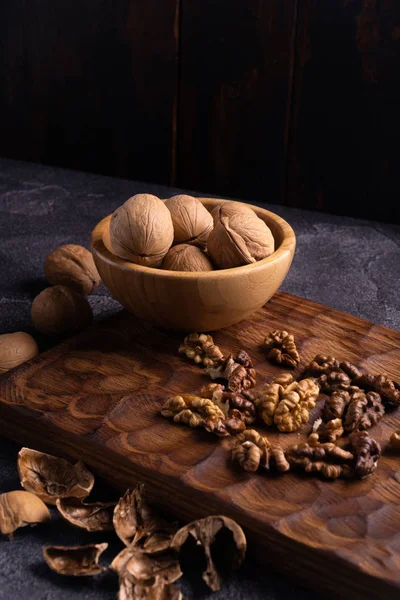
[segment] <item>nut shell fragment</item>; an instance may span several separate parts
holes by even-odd
[[[400,449],[400,431],[396,432],[393,432],[390,438],[390,445],[391,447],[396,449]]]
[[[96,575],[106,570],[106,568],[98,564],[99,557],[108,547],[108,543],[102,543],[76,547],[48,546],[43,548],[43,555],[46,562],[51,569],[62,575],[73,576],[91,576]]]
[[[64,459],[26,448],[22,448],[18,455],[18,470],[22,486],[28,491],[31,491],[48,504],[56,504],[57,498],[84,498],[88,496],[94,484],[94,478],[81,461],[73,465]]]
[[[0,495],[0,530],[2,534],[12,534],[17,528],[44,522],[51,519],[50,514],[48,509],[41,499],[29,492],[20,490],[5,493]]]
[[[165,524],[157,514],[149,506],[144,497],[144,486],[139,484],[132,490],[127,490],[115,507],[113,517],[113,522],[115,530],[118,536],[125,545],[129,546],[136,543],[143,538],[148,536],[158,530],[162,529]]]
[[[58,499],[56,503],[58,509],[60,513],[67,521],[76,526],[91,532],[102,531],[110,531],[114,530],[113,521],[114,502],[108,503],[84,503],[81,498],[66,498],[62,499]]]
[[[96,268],[91,252],[82,246],[71,244],[65,244],[55,249],[47,256],[44,267],[45,273],[48,280],[51,285],[64,285],[73,289],[79,293],[87,295],[95,291],[100,282],[100,277]]]
[[[173,538],[171,548],[180,552],[180,559],[184,552],[184,545],[191,540],[198,546],[202,547],[207,565],[202,574],[203,579],[213,591],[219,590],[225,577],[238,568],[242,563],[245,556],[247,543],[242,529],[235,521],[223,516],[210,516],[191,523],[180,529]]]
[[[39,351],[36,341],[34,340],[32,336],[24,332],[16,332],[14,333],[0,335],[0,374],[5,372],[25,362],[38,355]]]

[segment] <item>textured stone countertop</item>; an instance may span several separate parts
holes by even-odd
[[[74,172],[7,160],[0,160],[0,333],[22,330],[33,333],[30,321],[30,306],[33,298],[46,284],[43,273],[43,262],[47,254],[58,245],[65,243],[89,244],[89,234],[95,224],[133,194],[146,191],[166,198],[176,191],[166,187]],[[400,226],[298,210],[274,205],[274,199],[265,195],[266,207],[285,218],[294,228],[297,238],[297,248],[294,262],[281,289],[322,303],[395,329],[400,329]],[[99,541],[111,541],[106,560],[118,551],[120,547],[108,536],[99,534],[89,535],[66,524],[54,512],[54,520],[39,527],[18,530],[12,542],[0,538],[0,599],[80,600],[116,598],[117,581],[112,573],[90,578],[64,578],[50,571],[42,561],[41,546],[49,544],[69,545]],[[252,565],[249,560],[233,579],[219,592],[212,596],[216,600],[303,599],[320,598],[313,593],[299,588],[287,578]],[[16,466],[18,445],[0,438],[0,493],[19,488]],[[95,314],[99,318],[119,310],[119,306],[102,284],[89,299]],[[208,594],[183,580],[182,587],[185,598],[207,598]],[[42,351],[55,342],[36,336]],[[112,493],[106,486],[100,486],[98,493],[103,499]]]

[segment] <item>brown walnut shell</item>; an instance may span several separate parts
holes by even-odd
[[[2,534],[11,534],[20,527],[31,525],[50,520],[50,514],[48,509],[41,499],[29,492],[20,490],[5,493],[0,495],[0,530]]]
[[[84,503],[81,498],[64,498],[62,499],[57,499],[56,504],[59,511],[65,520],[78,527],[86,530],[90,532],[105,531],[113,531],[113,513],[115,506],[115,502],[107,503],[98,502],[94,503]]]
[[[198,246],[204,249],[208,237],[213,227],[213,219],[211,215],[202,203],[196,198],[186,195],[178,195],[170,198],[165,201],[165,205],[170,211],[174,228],[174,243],[179,244],[184,243]]]
[[[71,334],[79,331],[91,324],[93,317],[91,308],[85,297],[71,289],[65,286],[59,285],[47,288],[40,293],[33,301],[31,314],[33,323],[36,329],[42,333],[48,335],[52,335]]]
[[[167,270],[193,272],[204,272],[213,270],[213,266],[210,260],[202,250],[196,246],[185,244],[181,244],[172,247],[167,253],[162,262],[162,268]]]
[[[98,286],[100,282],[100,277],[96,268],[91,252],[81,246],[73,244],[65,244],[55,249],[47,256],[44,267],[46,277],[51,285],[65,285],[84,295],[91,294]]]
[[[235,202],[226,202],[216,207],[212,213],[215,225],[208,238],[207,245],[208,252],[214,264],[223,269],[231,268],[253,263],[269,256],[274,252],[274,239],[270,229],[256,214],[249,206]]]
[[[108,543],[102,543],[83,546],[72,547],[54,546],[48,546],[43,548],[43,555],[46,562],[51,569],[62,575],[73,576],[92,576],[104,572],[106,568],[98,564],[99,557],[108,547]]]
[[[0,373],[3,373],[27,361],[36,356],[39,352],[38,346],[32,336],[24,332],[18,332],[14,333],[0,335]]]
[[[22,448],[18,455],[18,470],[22,487],[28,491],[32,492],[48,504],[56,504],[57,498],[83,498],[88,496],[94,484],[94,478],[81,461],[74,465],[63,459],[30,449],[26,448]]]
[[[171,215],[164,202],[155,196],[148,194],[139,194],[130,198],[120,207],[114,211],[110,224],[110,240],[115,254],[124,259],[134,263],[152,267],[159,267],[165,255],[173,243],[174,231]]]
[[[132,490],[127,490],[123,497],[121,497],[114,510],[113,521],[115,530],[118,536],[126,546],[136,542],[144,537],[148,536],[153,532],[161,528],[160,523],[161,519],[154,512],[147,503],[144,497],[144,486],[139,484]]]
[[[179,557],[181,562],[187,558],[190,561],[196,547],[201,547],[207,564],[206,569],[202,574],[203,579],[213,591],[219,590],[223,582],[224,576],[239,568],[244,559],[247,545],[245,536],[240,526],[233,520],[223,516],[210,516],[191,523],[180,529],[174,537],[171,543],[171,548],[181,553]]]

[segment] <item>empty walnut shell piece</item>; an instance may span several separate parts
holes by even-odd
[[[216,207],[212,213],[215,225],[208,238],[207,249],[212,260],[219,268],[224,269],[250,264],[267,257],[274,252],[274,240],[271,231],[264,221],[262,221],[250,207],[234,201],[223,203]]]
[[[26,491],[17,490],[6,493],[0,495],[0,530],[2,534],[11,534],[18,528],[43,522],[51,519],[50,514],[48,509],[41,499],[33,494]]]
[[[0,335],[0,373],[3,373],[29,360],[34,357],[39,353],[38,347],[32,336],[24,332],[18,332],[14,333]]]
[[[205,247],[209,234],[213,227],[213,218],[199,199],[186,195],[178,195],[170,198],[165,201],[165,205],[170,211],[174,229],[174,243],[179,244],[184,243],[199,246],[201,249]]]
[[[162,268],[166,270],[189,272],[204,272],[213,270],[213,265],[207,256],[200,248],[186,244],[179,244],[181,245],[174,246],[168,251],[162,262]]]
[[[46,277],[51,285],[65,285],[84,295],[91,294],[98,286],[100,282],[100,277],[96,268],[91,252],[82,246],[71,244],[65,244],[52,251],[46,258],[44,268]]]
[[[116,533],[123,543],[127,546],[138,541],[154,532],[158,529],[161,529],[163,524],[158,516],[150,507],[144,498],[144,486],[139,484],[132,490],[127,490],[123,497],[119,501],[114,509],[113,522]]]
[[[204,553],[206,568],[202,574],[203,579],[213,591],[219,590],[224,580],[228,576],[242,564],[245,556],[247,543],[243,530],[235,521],[223,516],[210,516],[191,523],[179,530],[174,537],[171,543],[171,548],[178,551],[182,568],[182,561],[196,557],[197,552],[195,548],[201,547]]]
[[[113,213],[110,224],[110,240],[114,251],[119,257],[137,264],[145,265],[151,267],[159,267],[162,261],[172,244],[174,236],[174,231],[171,214],[161,199],[149,194],[139,194],[130,198]]]
[[[91,324],[93,317],[92,311],[88,302],[84,296],[65,286],[58,285],[56,286],[47,288],[40,293],[33,301],[31,314],[33,323],[37,330],[46,335],[52,335],[71,334],[79,331]]]
[[[57,498],[84,498],[88,496],[94,484],[94,478],[81,461],[73,465],[64,459],[59,458],[40,452],[26,448],[22,448],[18,455],[18,469],[22,487],[35,494],[45,502],[49,504],[56,504]]]
[[[115,507],[115,503],[103,503],[99,502],[95,503],[84,503],[81,498],[65,498],[56,500],[57,508],[65,520],[78,527],[86,530],[90,532],[105,531],[114,531],[113,520],[113,512]]]
[[[51,569],[62,575],[73,576],[91,576],[96,575],[106,570],[106,568],[98,564],[99,557],[108,547],[107,543],[95,544],[75,547],[49,546],[43,548],[43,555],[46,562]]]

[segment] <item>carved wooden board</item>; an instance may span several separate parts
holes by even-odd
[[[202,370],[179,356],[176,351],[182,336],[155,329],[123,312],[99,324],[0,378],[0,432],[20,443],[57,454],[80,459],[114,485],[124,489],[139,479],[147,484],[152,499],[171,513],[186,520],[218,512],[232,516],[245,528],[251,546],[261,560],[331,597],[398,598],[400,593],[400,455],[385,451],[373,476],[363,481],[344,481],[328,482],[294,473],[270,476],[239,472],[231,464],[228,451],[232,441],[172,423],[158,415],[161,405],[169,394],[193,390],[206,380]],[[297,297],[279,293],[250,319],[214,335],[223,351],[245,348],[255,360],[259,382],[280,370],[268,363],[259,345],[267,332],[274,328],[285,328],[295,334],[302,359],[301,369],[318,352],[332,353],[341,359],[351,360],[373,372],[384,372],[397,379],[400,371],[400,333],[385,328]],[[392,428],[400,429],[400,410],[386,416],[372,431],[385,448]],[[307,435],[309,424],[298,434],[267,433],[286,446]]]

